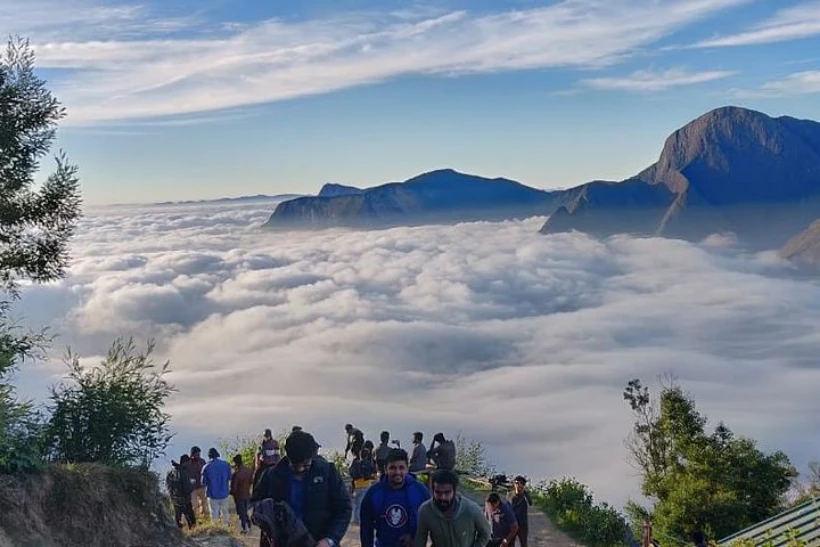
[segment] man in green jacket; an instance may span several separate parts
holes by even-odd
[[[413,547],[426,547],[429,536],[435,547],[486,547],[490,539],[490,526],[480,506],[457,492],[458,476],[453,470],[441,469],[433,473],[432,480],[433,497],[419,506],[417,530]]]

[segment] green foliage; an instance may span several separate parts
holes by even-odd
[[[245,434],[243,435],[238,435],[230,439],[219,439],[217,446],[223,457],[229,461],[237,454],[241,455],[245,466],[254,467],[255,463],[256,455],[261,445],[262,439],[262,435]],[[281,429],[275,436],[279,443],[281,456],[285,455],[284,445],[289,432]]]
[[[459,431],[454,440],[456,447],[456,460],[455,469],[462,472],[475,476],[489,476],[495,473],[495,467],[490,463],[483,445],[481,442],[474,439],[466,439]]]
[[[548,515],[554,524],[587,547],[613,547],[626,545],[629,534],[628,526],[623,516],[607,503],[596,504],[588,488],[573,478],[562,478],[538,486],[534,492],[534,503]]]
[[[46,430],[51,458],[60,462],[98,462],[113,465],[132,465],[148,467],[153,459],[163,454],[172,436],[169,430],[169,417],[163,410],[165,402],[175,388],[164,379],[169,370],[169,361],[157,368],[151,356],[154,349],[154,342],[149,342],[145,351],[138,351],[132,340],[116,339],[105,358],[98,367],[87,368],[81,364],[78,356],[69,351],[66,361],[71,383],[52,387],[50,399],[52,415]]]
[[[678,538],[688,537],[696,529],[702,529],[711,537],[723,537],[776,514],[783,508],[783,499],[797,473],[783,452],[765,454],[757,449],[755,441],[737,436],[721,422],[710,434],[706,430],[707,419],[698,413],[693,400],[673,383],[664,386],[656,404],[639,380],[632,380],[625,389],[624,396],[635,416],[635,425],[627,443],[632,461],[642,475],[642,493],[656,501],[652,512],[653,526],[660,534]]]
[[[30,469],[40,464],[38,440],[40,424],[30,405],[17,400],[10,378],[16,366],[26,359],[36,357],[47,342],[45,333],[22,333],[9,316],[11,303],[19,297],[18,286],[22,281],[47,282],[63,277],[68,260],[68,244],[80,212],[80,200],[76,166],[69,164],[61,154],[57,159],[55,171],[36,189],[34,178],[40,159],[50,150],[58,123],[65,111],[34,72],[34,55],[27,42],[12,39],[0,57],[0,289],[4,294],[0,299],[0,472]]]

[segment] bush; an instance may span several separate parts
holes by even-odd
[[[630,535],[626,521],[614,508],[605,503],[595,504],[591,493],[586,486],[572,478],[565,478],[540,485],[534,491],[534,503],[546,513],[557,527],[588,547],[611,547],[627,545],[627,539]]]
[[[163,377],[170,371],[168,362],[157,368],[150,357],[155,346],[151,341],[144,352],[138,352],[132,340],[117,339],[100,365],[87,370],[80,362],[78,356],[69,352],[66,361],[70,371],[68,377],[73,383],[51,387],[52,415],[46,429],[48,449],[52,459],[59,462],[98,462],[117,466],[134,465],[147,468],[153,460],[163,454],[172,436],[169,430],[169,415],[163,412],[165,401],[175,389]]]
[[[456,450],[456,460],[455,469],[473,476],[491,476],[495,471],[495,467],[489,463],[484,446],[481,442],[474,439],[467,439],[459,432],[454,439]]]

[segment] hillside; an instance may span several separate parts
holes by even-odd
[[[265,226],[269,228],[295,227],[416,225],[425,223],[522,218],[543,214],[551,208],[561,193],[543,191],[503,178],[490,179],[461,173],[448,169],[425,173],[402,182],[395,182],[361,190],[349,187],[323,187],[324,195],[294,199],[279,204]]]
[[[237,544],[223,534],[199,539],[186,538],[175,525],[165,498],[159,493],[156,475],[136,470],[119,469],[93,464],[48,467],[41,473],[14,475],[0,474],[0,547],[228,547]]]
[[[820,123],[788,117],[773,118],[759,112],[737,107],[723,107],[707,113],[673,132],[666,140],[658,161],[632,178],[617,182],[592,182],[573,189],[573,197],[546,221],[540,232],[549,233],[576,230],[602,235],[615,233],[658,234],[691,238],[702,237],[716,231],[731,230],[743,238],[778,248],[788,236],[818,216],[820,197]]]

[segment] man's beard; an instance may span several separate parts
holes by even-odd
[[[454,502],[454,499],[452,499],[448,501],[440,500],[435,500],[434,502],[436,506],[441,512],[445,512],[449,510],[452,506]]]

